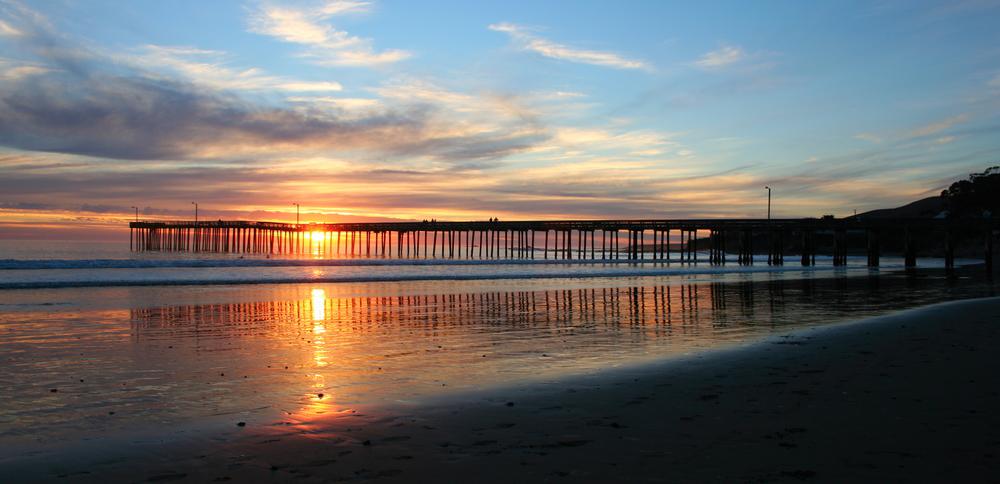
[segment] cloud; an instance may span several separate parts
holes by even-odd
[[[856,134],[853,138],[878,144],[885,142],[897,147],[912,144],[916,139],[932,137],[946,131],[953,131],[950,135],[935,137],[932,142],[939,145],[948,144],[958,139],[958,134],[965,134],[955,132],[951,128],[957,125],[965,123],[971,119],[968,114],[964,113],[909,130],[899,130],[885,136],[867,132]]]
[[[197,83],[219,89],[238,90],[272,90],[294,92],[321,92],[342,91],[342,85],[334,81],[306,81],[265,74],[258,68],[234,69],[227,67],[224,52],[176,46],[146,45],[140,49],[139,54],[127,58],[137,65],[147,69],[177,74]]]
[[[30,34],[30,28],[34,25],[40,25],[46,28],[50,27],[46,19],[41,15],[26,7],[20,3],[15,1],[2,1],[0,4],[0,36],[5,37],[17,37]]]
[[[339,31],[329,25],[322,24],[317,21],[327,20],[333,16],[346,13],[365,11],[370,5],[366,2],[338,2],[334,1],[312,8],[298,8],[287,6],[263,5],[250,16],[250,27],[253,32],[271,36],[287,42],[309,45],[319,45],[333,49],[355,46],[363,42],[360,38],[348,36],[347,32]]]
[[[644,61],[627,58],[613,52],[578,49],[559,44],[535,35],[529,32],[524,28],[510,23],[499,23],[488,25],[490,30],[507,33],[523,50],[534,52],[546,57],[573,62],[623,69],[644,69],[649,67]]]
[[[705,54],[694,63],[702,68],[711,69],[716,69],[725,67],[739,62],[747,57],[746,53],[741,47],[729,45],[723,45],[718,49]]]
[[[403,101],[450,105],[458,110],[476,110],[481,108],[473,95],[447,90],[425,80],[408,78],[394,80],[371,90],[381,97]]]
[[[23,149],[79,154],[121,159],[218,158],[226,153],[238,154],[307,148],[332,149],[372,148],[384,143],[418,137],[421,132],[421,113],[386,113],[363,120],[345,121],[325,115],[251,105],[233,96],[203,92],[186,83],[150,78],[95,75],[86,79],[70,76],[47,76],[16,84],[0,98],[0,144]]]
[[[967,114],[960,114],[940,121],[923,126],[913,130],[909,134],[910,137],[921,137],[933,135],[949,129],[954,126],[968,121],[971,117]]]
[[[534,216],[603,216],[612,215],[647,216],[651,213],[684,215],[696,210],[706,213],[715,213],[743,195],[730,190],[759,190],[757,177],[733,172],[650,177],[649,171],[606,166],[599,176],[587,175],[585,169],[567,178],[565,170],[535,170],[479,176],[449,170],[425,171],[363,169],[329,172],[305,171],[275,174],[266,170],[242,167],[192,168],[177,170],[146,170],[141,173],[123,173],[94,170],[83,173],[49,174],[45,175],[17,174],[0,179],[0,189],[12,206],[61,207],[77,211],[82,206],[91,213],[105,212],[131,216],[129,206],[139,199],[144,207],[156,207],[162,214],[171,216],[188,215],[190,198],[197,198],[208,217],[237,216],[249,199],[258,200],[261,192],[269,193],[274,200],[287,200],[289,192],[308,199],[311,205],[331,213],[345,207],[349,213],[419,219],[428,213],[452,214],[451,219],[479,218],[478,214]],[[271,208],[263,201],[259,208],[265,210],[287,210],[284,203]],[[142,213],[155,213],[147,208]]]
[[[384,104],[379,99],[367,98],[345,98],[325,96],[316,96],[302,97],[294,96],[287,99],[294,103],[299,103],[304,107],[327,107],[347,113],[366,114],[378,109],[384,109]]]
[[[53,205],[44,203],[30,202],[0,202],[0,209],[17,210],[47,210],[55,208]]]
[[[847,154],[842,158],[826,158],[775,177],[771,165],[758,163],[726,168],[708,168],[704,159],[661,159],[641,163],[624,156],[595,156],[589,148],[583,155],[545,164],[534,163],[484,171],[453,169],[438,164],[406,168],[387,162],[321,159],[291,167],[283,162],[214,166],[154,166],[125,172],[98,162],[86,169],[39,173],[5,171],[0,180],[1,199],[10,203],[44,203],[75,210],[83,204],[127,207],[139,203],[184,215],[192,198],[218,218],[240,218],[251,209],[271,210],[248,218],[295,220],[282,200],[305,199],[325,212],[418,219],[430,216],[453,220],[479,219],[496,214],[502,218],[727,217],[761,216],[761,186],[776,186],[776,211],[782,216],[811,216],[889,206],[921,197],[933,177],[960,177],[966,166],[997,155],[997,150],[974,153],[965,158],[937,157],[927,160],[925,148],[915,145],[900,155],[897,148]],[[587,142],[599,148],[599,138],[627,138],[628,131],[589,135]],[[33,154],[42,162],[53,155]],[[926,159],[926,165],[914,165],[913,159]],[[125,211],[115,216],[123,220],[131,213]]]
[[[25,63],[8,59],[0,58],[0,81],[14,81],[44,73],[50,70],[46,67],[30,63]]]
[[[640,156],[648,156],[650,150],[661,152],[669,148],[676,148],[678,143],[669,139],[671,134],[652,131],[634,130],[615,132],[603,129],[570,127],[562,127],[557,129],[552,141],[566,147],[585,148],[588,153],[603,151],[619,151],[636,153]]]
[[[201,159],[221,159],[281,152],[345,152],[360,150],[415,157],[425,156],[445,161],[464,162],[471,160],[499,158],[524,149],[544,139],[544,133],[520,132],[469,131],[439,128],[432,121],[433,109],[377,110],[364,117],[341,117],[336,114],[313,109],[294,109],[254,105],[235,96],[204,92],[188,84],[160,79],[99,75],[86,79],[64,76],[51,76],[20,83],[0,97],[0,144],[21,149],[136,160]]]
[[[7,22],[0,20],[0,35],[5,36],[18,36],[22,34],[19,30],[15,28]]]
[[[872,133],[859,133],[854,136],[855,140],[856,139],[867,141],[873,143],[880,143],[884,140],[879,136]]]
[[[240,89],[268,89],[288,92],[311,91],[337,91],[339,84],[306,82],[266,75],[255,70],[237,71],[207,61],[189,60],[218,56],[216,52],[184,47],[146,46],[143,61],[123,62],[121,57],[84,50],[43,24],[26,21],[17,24],[26,33],[18,37],[17,45],[34,56],[33,63],[46,69],[26,78],[6,80],[0,93],[0,145],[21,149],[131,160],[235,160],[247,156],[263,156],[278,153],[346,153],[426,159],[453,164],[477,163],[506,156],[526,149],[546,139],[545,132],[514,118],[506,126],[454,123],[445,103],[429,101],[415,105],[375,105],[365,112],[345,113],[301,103],[267,104],[240,96]],[[166,61],[169,69],[197,81],[173,78],[167,73],[146,70],[154,58]],[[205,84],[221,89],[204,89]]]
[[[326,22],[332,17],[348,13],[365,12],[371,4],[367,2],[347,1],[331,1],[313,7],[303,8],[264,4],[251,13],[249,20],[249,28],[251,32],[273,37],[282,41],[304,45],[307,49],[302,55],[321,65],[344,66],[374,66],[393,63],[409,58],[411,54],[407,51],[395,49],[380,51],[375,50],[370,39],[353,36],[346,31],[338,30]]]

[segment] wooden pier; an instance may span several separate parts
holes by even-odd
[[[797,253],[802,266],[815,265],[818,250],[817,237],[832,239],[831,255],[834,266],[847,265],[849,235],[864,234],[868,266],[878,267],[882,251],[881,239],[889,233],[903,238],[905,267],[915,267],[918,250],[914,234],[931,234],[941,239],[946,267],[954,267],[955,233],[980,233],[985,239],[983,256],[988,268],[992,268],[992,248],[996,225],[992,220],[886,219],[861,220],[855,219],[804,219],[583,220],[571,221],[486,221],[301,224],[249,221],[139,221],[130,223],[130,248],[134,251],[174,251],[360,258],[495,260],[499,259],[636,260],[699,262],[700,253],[707,252],[707,262],[718,265],[727,264],[727,254],[735,254],[737,264],[752,265],[759,260],[770,265],[783,265],[789,241],[798,241]],[[762,239],[767,241],[762,252],[753,246]]]

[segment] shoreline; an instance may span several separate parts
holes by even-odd
[[[1000,389],[991,350],[1000,340],[1000,297],[946,302],[872,318],[788,331],[753,343],[648,364],[573,377],[554,383],[521,385],[377,409],[359,409],[296,425],[253,427],[191,446],[144,444],[131,449],[133,455],[122,459],[120,451],[71,465],[13,464],[3,473],[28,480],[57,480],[60,475],[95,481],[257,479],[318,481],[337,480],[412,480],[448,476],[488,481],[531,480],[795,481],[800,480],[987,480],[996,477],[1000,442]]]
[[[732,274],[786,274],[798,272],[802,273],[831,275],[846,274],[851,271],[868,273],[872,271],[897,272],[905,270],[901,265],[885,265],[874,269],[861,266],[842,267],[826,266],[791,267],[781,266],[750,266],[730,267],[705,265],[701,267],[693,266],[670,267],[670,263],[659,263],[664,268],[648,268],[647,263],[632,262],[631,266],[643,266],[644,270],[623,270],[599,272],[512,273],[508,274],[420,274],[388,276],[376,276],[366,275],[346,276],[276,277],[268,279],[163,279],[100,280],[0,282],[0,291],[21,291],[25,290],[121,287],[166,287],[221,286],[285,285],[298,284],[323,284],[432,282],[449,281],[502,281],[552,279],[582,279],[725,275]],[[256,269],[253,267],[237,267],[233,269]],[[100,269],[115,271],[128,269]]]
[[[529,261],[424,260],[390,261],[349,259],[317,261],[279,260],[274,264],[240,264],[176,265],[163,265],[85,266],[24,268],[2,267],[4,261],[0,260],[0,293],[52,289],[230,286],[290,285],[299,284],[415,283],[436,282],[592,279],[690,276],[807,274],[811,277],[830,277],[907,272],[902,260],[886,261],[878,267],[868,267],[858,261],[846,266],[820,265],[713,265],[705,261],[694,262],[645,260],[633,261],[611,260],[580,261],[576,260]],[[957,259],[955,270],[975,270],[983,265],[983,261],[972,259]],[[930,259],[917,269],[921,271],[942,271],[944,267],[940,260]],[[306,267],[319,268],[310,275],[301,275],[298,270]],[[435,273],[433,269],[452,268],[459,272]],[[505,267],[504,271],[484,273],[485,268]]]

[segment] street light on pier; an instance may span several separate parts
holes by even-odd
[[[772,191],[771,187],[767,186],[763,187],[768,191],[767,216],[767,220],[770,221],[771,217],[771,191]]]
[[[139,211],[138,207],[134,206],[130,207],[135,210],[135,222],[139,223],[138,222],[139,220],[138,215],[138,211]]]
[[[194,202],[190,202],[195,206],[195,223],[199,222],[198,221],[198,203]]]
[[[296,226],[300,225],[299,224],[300,216],[299,218],[300,207],[299,203],[294,203],[292,204],[296,206]]]

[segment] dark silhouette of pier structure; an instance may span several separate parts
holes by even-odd
[[[252,221],[138,221],[130,223],[130,246],[132,251],[169,251],[368,258],[493,260],[499,259],[612,260],[698,262],[702,251],[710,264],[727,264],[727,254],[734,254],[739,265],[752,265],[757,262],[783,266],[791,241],[797,246],[796,254],[802,266],[815,266],[819,235],[832,242],[826,249],[835,266],[847,265],[848,242],[863,234],[868,267],[878,267],[882,251],[881,239],[889,234],[902,239],[905,267],[915,267],[918,251],[917,234],[940,239],[946,268],[955,266],[955,233],[979,233],[984,237],[983,255],[987,268],[992,268],[995,224],[992,220],[902,219],[810,218],[798,219],[579,220],[575,221],[458,221],[345,223],[312,223],[298,224]]]

